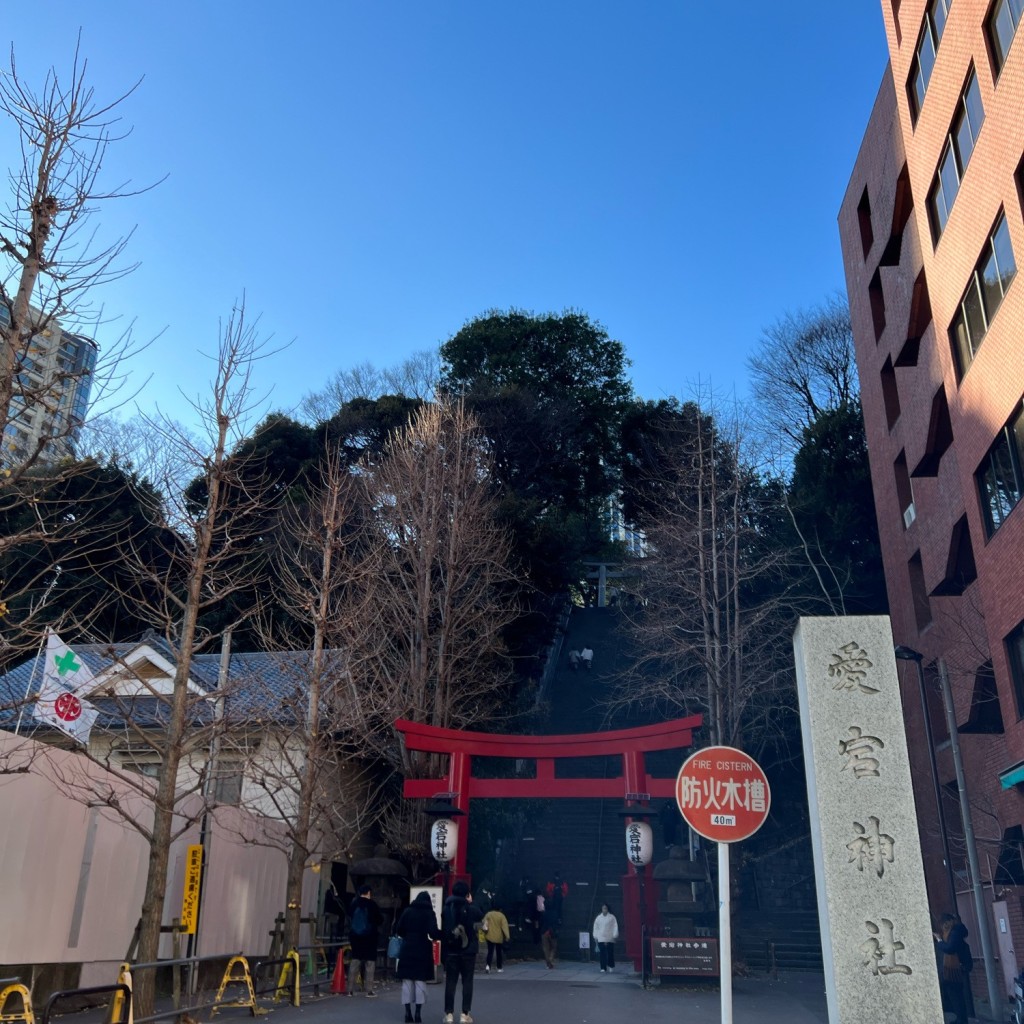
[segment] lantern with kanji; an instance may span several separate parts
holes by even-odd
[[[642,867],[650,863],[652,858],[653,843],[651,826],[646,821],[632,821],[626,825],[626,845],[627,857],[631,864],[637,867]]]
[[[458,847],[459,828],[457,822],[448,818],[440,818],[434,822],[431,831],[431,854],[438,862],[447,863],[455,859]]]

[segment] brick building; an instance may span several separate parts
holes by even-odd
[[[1024,951],[1024,721],[1024,356],[1024,281],[1016,282],[1018,265],[1024,261],[1024,52],[1021,0],[882,0],[890,58],[838,217],[895,642],[919,653],[960,914],[973,920],[963,822],[939,679],[944,667],[950,681],[986,903],[992,907],[992,936],[1008,979],[1017,971],[1012,947]],[[911,740],[916,796],[933,911],[949,904],[917,668],[912,660],[901,663],[904,708]]]

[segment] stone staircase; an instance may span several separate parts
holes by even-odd
[[[587,933],[603,901],[607,902],[622,924],[622,876],[627,873],[621,800],[561,799],[517,801],[522,825],[518,835],[505,835],[495,869],[495,881],[513,931],[511,956],[540,956],[528,927],[518,927],[515,900],[522,877],[539,889],[558,872],[568,886],[559,945],[562,960],[589,959],[590,953],[579,949],[579,933]],[[751,972],[822,970],[822,960],[808,838],[793,838],[789,820],[779,821],[761,837],[761,848],[747,846],[748,862],[741,880],[742,898],[735,903],[734,936],[737,953]],[[590,732],[642,723],[607,720],[602,701],[626,666],[618,633],[619,613],[614,609],[574,609],[569,618],[547,694],[549,714],[540,731],[550,734]],[[655,865],[667,859],[669,842],[685,842],[685,831],[672,804],[663,817],[654,813]],[[618,758],[581,758],[572,762],[572,774],[589,777],[619,774]],[[679,768],[681,751],[648,758],[649,770],[658,775],[671,775]],[[595,653],[591,670],[570,668],[568,652],[589,645]],[[616,955],[625,957],[621,943]]]
[[[529,824],[503,848],[496,874],[498,885],[511,924],[517,924],[514,901],[520,879],[527,876],[536,888],[542,888],[557,871],[570,889],[563,907],[560,952],[563,959],[589,958],[589,952],[580,951],[579,934],[586,934],[605,901],[623,924],[622,878],[627,872],[622,799],[560,799],[548,801],[516,801]],[[538,731],[548,734],[573,734],[620,728],[639,723],[608,720],[603,702],[615,680],[626,668],[617,631],[619,614],[615,609],[573,608],[560,647],[559,664],[551,675],[547,695],[548,718]],[[621,760],[613,757],[574,758],[569,769],[574,776],[599,778],[621,773]],[[514,933],[511,954],[531,955],[535,949],[529,927]],[[663,765],[654,764],[656,756],[647,758],[650,770],[670,776],[681,762],[679,752],[668,752]],[[595,651],[592,668],[571,668],[568,653],[585,647]],[[665,835],[655,819],[656,861],[665,857]],[[625,957],[621,942],[617,955]]]
[[[749,970],[755,973],[772,973],[780,971],[821,971],[823,966],[818,916],[816,911],[797,910],[791,911],[776,910],[772,911],[740,911],[734,924],[736,935],[736,946]]]

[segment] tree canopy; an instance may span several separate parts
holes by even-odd
[[[441,347],[443,389],[466,396],[495,447],[496,470],[519,495],[539,497],[546,505],[556,502],[580,511],[590,499],[606,497],[613,490],[619,424],[633,390],[625,374],[628,363],[621,343],[609,338],[603,327],[579,312],[536,315],[517,310],[489,313],[468,323]]]
[[[517,556],[537,588],[546,593],[562,590],[578,575],[575,566],[582,557],[598,555],[607,549],[606,504],[618,487],[620,425],[633,392],[625,373],[628,363],[621,342],[610,339],[603,327],[581,312],[537,315],[514,309],[506,312],[492,311],[468,323],[441,347],[443,391],[463,396],[480,423],[490,449],[495,479],[501,490],[500,519],[510,528]]]
[[[851,401],[820,414],[813,424],[804,431],[803,442],[796,455],[788,494],[794,524],[820,587],[830,601],[834,614],[877,614],[889,611],[862,412],[859,401]]]

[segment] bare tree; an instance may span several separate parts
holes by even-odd
[[[756,745],[775,735],[781,715],[795,703],[787,638],[792,617],[790,555],[772,528],[783,514],[778,485],[762,477],[745,457],[745,434],[739,422],[728,423],[691,402],[663,433],[662,449],[650,463],[661,468],[663,479],[650,482],[649,492],[659,507],[646,529],[650,552],[636,567],[640,600],[631,604],[630,625],[636,661],[634,671],[618,687],[611,702],[612,708],[640,707],[669,715],[703,711],[712,743]]]
[[[848,305],[844,297],[836,296],[811,309],[787,313],[763,331],[758,349],[748,360],[754,396],[758,404],[758,419],[767,436],[776,436],[782,440],[789,456],[802,444],[804,432],[823,412],[856,402],[859,391]]]
[[[20,160],[8,173],[13,189],[5,209],[0,210],[0,425],[5,428],[28,416],[44,422],[32,434],[36,439],[13,460],[5,460],[16,475],[73,433],[81,421],[80,413],[66,404],[76,388],[92,380],[114,383],[117,363],[132,346],[129,330],[97,358],[83,342],[76,357],[38,358],[41,349],[58,354],[61,330],[94,333],[101,321],[100,307],[92,303],[91,291],[135,269],[121,262],[128,237],[101,243],[88,221],[101,202],[140,193],[125,183],[108,186],[101,181],[109,145],[128,134],[119,127],[118,108],[137,86],[109,101],[98,100],[87,80],[87,63],[77,49],[66,78],[52,68],[38,93],[20,76],[12,47],[8,69],[0,73],[0,111],[14,124],[21,141]]]
[[[292,659],[300,670],[295,681],[292,729],[276,733],[270,763],[280,765],[280,771],[266,768],[268,750],[261,751],[260,789],[272,803],[275,816],[286,823],[288,865],[285,926],[285,944],[298,944],[303,873],[308,859],[321,846],[350,851],[354,842],[374,824],[380,812],[379,779],[365,757],[364,743],[353,727],[353,712],[359,701],[344,652],[335,646],[342,636],[343,596],[346,588],[363,585],[363,579],[352,579],[348,550],[357,540],[362,490],[337,448],[324,455],[318,480],[302,500],[291,500],[284,511],[284,527],[274,560],[276,601],[312,640],[310,651]],[[262,633],[274,643],[277,630],[268,626]]]
[[[141,413],[125,417],[114,411],[86,420],[74,446],[77,459],[92,459],[101,464],[111,464],[132,472],[143,479],[159,482],[171,494],[182,494],[195,476],[195,468],[187,456],[190,451],[194,452],[201,443],[183,424],[156,420]],[[186,443],[167,445],[168,433]]]
[[[415,353],[397,366],[389,369],[380,369],[368,362],[337,372],[320,391],[309,392],[300,403],[303,414],[313,422],[323,422],[335,415],[342,406],[356,398],[374,399],[387,394],[395,394],[427,401],[432,397],[440,372],[440,358],[437,351],[426,350]]]
[[[130,328],[105,344],[102,354],[93,340],[102,318],[93,290],[134,269],[121,261],[128,238],[105,242],[89,219],[105,200],[137,194],[125,184],[104,184],[107,148],[128,133],[119,127],[118,109],[136,86],[107,102],[97,99],[88,82],[87,66],[77,48],[66,77],[51,69],[38,92],[20,74],[12,48],[7,68],[0,70],[0,114],[11,124],[20,143],[8,169],[9,193],[0,208],[0,450],[0,560],[12,555],[40,566],[38,580],[3,581],[2,601],[20,613],[2,618],[5,656],[36,646],[39,624],[61,625],[48,605],[62,568],[56,556],[45,553],[74,545],[79,559],[88,551],[98,564],[111,557],[111,534],[106,528],[90,532],[98,517],[91,512],[98,506],[85,493],[95,480],[75,484],[71,478],[95,468],[71,460],[71,441],[83,419],[86,392],[111,394],[122,384],[118,363],[134,349]],[[46,504],[77,489],[64,514],[45,516]],[[98,608],[82,604],[69,616],[86,629]],[[34,586],[48,575],[50,581],[43,587]]]
[[[516,612],[510,595],[513,580],[507,536],[498,525],[486,445],[473,418],[460,403],[423,406],[406,429],[393,438],[378,465],[365,467],[360,479],[368,497],[368,520],[358,564],[360,585],[348,588],[341,623],[343,644],[359,699],[353,711],[355,727],[385,763],[409,776],[425,769],[397,740],[391,724],[400,717],[444,727],[470,728],[499,719],[511,677],[501,634]]]
[[[140,917],[138,959],[147,962],[157,959],[168,874],[168,856],[172,840],[195,822],[203,810],[204,772],[211,743],[223,728],[223,717],[212,710],[228,696],[223,686],[214,694],[193,684],[194,657],[212,638],[199,627],[202,613],[222,602],[239,587],[237,549],[248,542],[258,503],[240,484],[245,466],[231,456],[234,447],[245,434],[260,401],[252,388],[251,374],[265,347],[241,304],[221,327],[210,395],[196,400],[193,406],[206,436],[202,444],[175,424],[151,424],[162,431],[165,443],[182,449],[173,464],[189,459],[203,482],[198,492],[175,490],[169,485],[164,497],[172,512],[152,511],[164,515],[161,550],[155,552],[152,544],[121,537],[118,551],[122,572],[135,579],[140,606],[173,668],[171,681],[157,683],[128,663],[122,665],[123,684],[115,680],[105,697],[114,704],[112,731],[104,745],[81,752],[131,782],[146,799],[146,813],[137,815],[132,807],[110,806],[144,837],[148,847],[148,869]],[[148,973],[140,977],[134,994],[141,1013],[150,1012],[155,980]],[[125,752],[148,765],[152,778],[142,779],[123,759]],[[91,794],[88,799],[103,802],[103,794]]]
[[[198,625],[202,611],[219,604],[243,582],[233,575],[235,546],[245,542],[255,511],[238,487],[243,467],[231,458],[232,445],[244,437],[259,399],[254,392],[251,375],[256,362],[264,353],[256,323],[249,322],[242,302],[221,327],[211,396],[194,403],[209,438],[208,447],[192,449],[190,439],[172,428],[169,434],[190,450],[202,472],[205,502],[199,507],[183,496],[179,516],[188,517],[192,528],[182,555],[173,567],[169,586],[165,576],[155,582],[161,603],[154,610],[160,617],[164,635],[176,653],[174,681],[167,708],[167,721],[155,796],[147,882],[142,908],[138,955],[143,962],[157,959],[162,911],[167,879],[167,856],[174,824],[181,754],[189,740],[189,683],[193,655],[205,639]],[[153,990],[147,983],[139,995],[141,1008],[151,1006]]]

